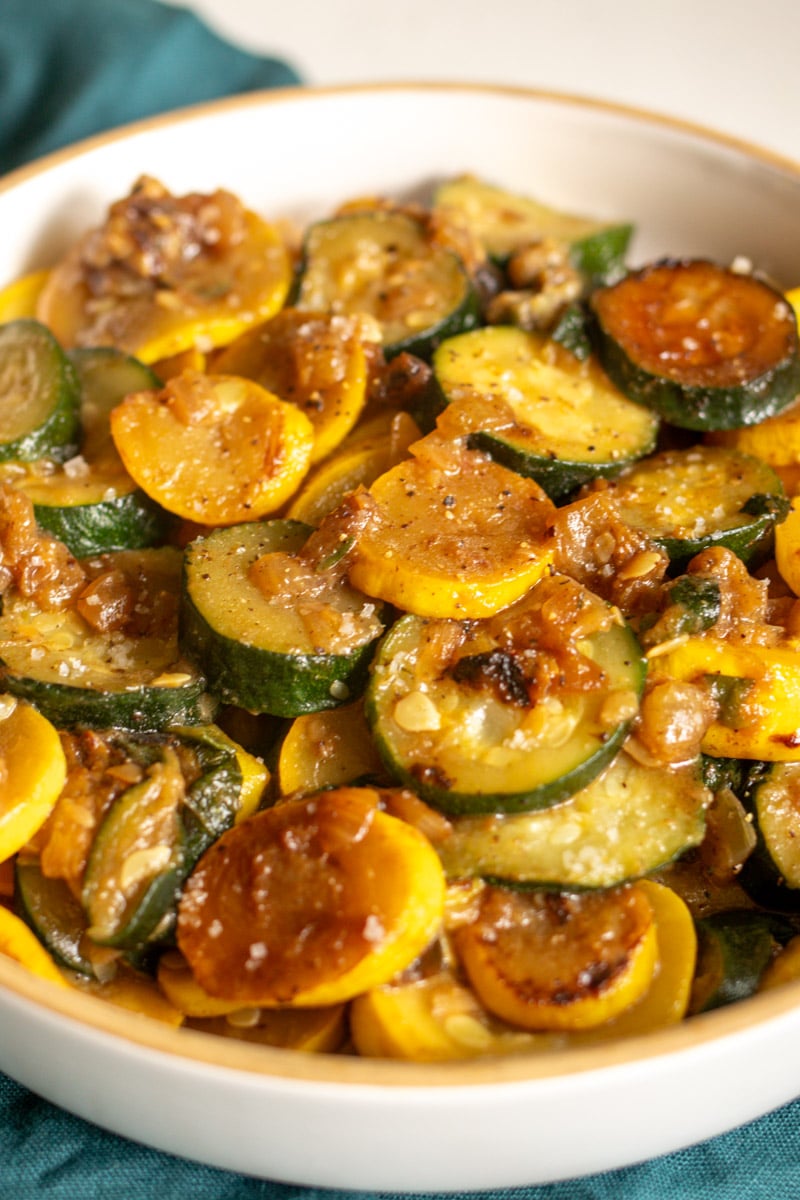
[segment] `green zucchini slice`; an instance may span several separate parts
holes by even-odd
[[[756,992],[764,971],[783,943],[791,937],[793,929],[787,922],[774,914],[746,909],[733,909],[712,914],[697,921],[698,943],[698,960],[689,1009],[691,1014],[706,1012],[747,998]]]
[[[412,615],[403,616],[387,634],[375,658],[366,695],[366,713],[376,744],[390,774],[434,806],[449,813],[518,812],[556,804],[588,784],[616,754],[636,713],[645,675],[640,650],[632,632],[605,603],[564,575],[541,580],[523,599],[492,618],[471,622],[428,620]]]
[[[44,457],[63,462],[75,453],[79,431],[79,382],[69,359],[49,330],[33,319],[21,319],[0,325],[0,461],[31,461]]]
[[[46,877],[43,873],[37,858],[20,854],[15,861],[15,906],[25,921],[59,964],[82,975],[94,976],[95,970],[87,954],[85,941],[87,924],[83,907],[63,879]]]
[[[508,191],[473,176],[464,175],[438,185],[434,197],[434,207],[457,215],[473,230],[492,259],[501,263],[521,247],[549,238],[568,243],[573,266],[592,283],[618,278],[624,268],[624,259],[634,229],[630,223],[609,224],[563,212],[523,195]]]
[[[94,839],[83,882],[82,901],[87,916],[89,937],[97,944],[129,949],[146,942],[173,908],[183,871],[183,832],[180,820],[180,808],[183,792],[183,778],[176,759],[172,762],[156,761],[141,781],[126,789],[108,811]]]
[[[307,233],[294,303],[299,309],[349,314],[366,313],[375,319],[380,329],[385,354],[390,358],[405,350],[425,359],[442,339],[478,324],[480,303],[467,270],[456,253],[431,240],[422,221],[404,212],[379,209],[346,214],[313,225]]]
[[[233,825],[240,808],[242,777],[234,745],[213,726],[173,729],[168,738],[128,743],[131,760],[140,764],[144,777],[125,790],[109,808],[94,838],[84,877],[82,899],[92,941],[140,953],[148,941],[161,939],[171,933],[179,889],[201,856],[219,836]]]
[[[432,362],[436,381],[446,402],[479,397],[488,402],[487,424],[471,435],[471,444],[519,473],[536,479],[554,501],[560,501],[591,478],[613,476],[625,465],[653,451],[659,426],[658,417],[621,394],[593,359],[581,361],[556,342],[540,334],[509,326],[492,326],[448,339],[436,349]]]
[[[25,492],[33,503],[37,523],[65,543],[76,557],[82,558],[112,550],[148,547],[163,541],[168,531],[168,515],[137,486],[124,468],[110,433],[109,412],[127,393],[160,386],[157,377],[139,361],[110,347],[74,350],[69,355],[81,386],[80,418],[81,434],[78,454],[62,465],[45,458],[30,464],[8,463],[0,472],[0,479]]]
[[[597,290],[590,299],[597,352],[607,372],[625,394],[658,412],[673,425],[697,431],[733,428],[757,423],[791,405],[800,390],[797,320],[791,305],[780,293],[758,278],[727,269],[705,260],[669,260],[648,265],[609,287]]]
[[[800,763],[755,763],[749,774],[742,801],[753,817],[756,833],[756,846],[744,864],[739,879],[746,891],[759,903],[782,912],[800,912]]]
[[[88,625],[74,607],[56,611],[42,610],[32,601],[15,593],[4,596],[0,624],[0,688],[30,701],[59,728],[83,725],[98,729],[118,728],[158,731],[171,724],[203,724],[212,719],[217,703],[209,696],[203,675],[178,654],[176,618],[165,618],[163,630],[144,635],[116,630],[101,631]],[[93,560],[100,569],[122,568],[137,585],[137,594],[162,608],[166,597],[177,596],[180,584],[181,553],[173,547],[117,552]]]
[[[602,774],[562,804],[542,811],[520,814],[459,817],[452,822],[452,834],[436,845],[449,878],[485,877],[512,884],[565,890],[607,888],[638,878],[670,862],[702,842],[705,830],[705,812],[712,798],[693,765],[667,771],[638,763],[622,750]]]
[[[278,575],[292,570],[292,562],[312,531],[307,525],[290,520],[274,520],[227,527],[191,543],[185,553],[179,639],[184,653],[206,674],[211,689],[222,701],[252,711],[286,718],[334,707],[363,692],[369,660],[382,629],[374,602],[348,586],[338,571],[326,570],[325,563],[295,584],[287,573],[287,591],[267,596],[254,578],[254,568],[271,555]]]
[[[609,485],[623,520],[655,541],[669,556],[673,569],[683,569],[695,555],[712,546],[725,546],[751,566],[767,558],[773,544],[775,524],[786,517],[790,507],[781,482],[771,467],[761,460],[732,448],[698,444],[690,448],[662,451],[624,470]]]

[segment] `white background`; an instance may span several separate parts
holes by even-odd
[[[694,121],[800,160],[800,3],[796,0],[390,0],[172,0],[193,8],[220,34],[252,50],[288,57],[308,84],[434,79],[519,84],[617,101]]]

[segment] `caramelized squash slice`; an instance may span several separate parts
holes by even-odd
[[[438,857],[427,839],[416,828],[380,810],[378,793],[368,788],[342,788],[284,802],[256,814],[221,837],[203,858],[186,885],[178,910],[177,941],[201,987],[212,996],[244,1006],[323,1006],[340,1003],[384,982],[411,964],[437,935],[443,918],[445,883]]]
[[[340,707],[299,716],[291,724],[281,745],[277,769],[278,783],[283,796],[296,792],[305,794],[358,781],[384,779],[385,773],[382,760],[372,739],[365,715],[363,702],[359,700]]]
[[[282,399],[297,406],[309,419],[314,429],[313,463],[331,453],[352,429],[365,404],[367,383],[367,360],[360,323],[352,317],[305,312],[287,307],[262,325],[248,331],[223,351],[214,364],[215,373],[241,376],[253,380]]]
[[[553,560],[552,522],[556,509],[538,484],[492,461],[488,456],[434,432],[411,446],[412,457],[380,476],[369,489],[377,507],[377,519],[361,534],[354,549],[350,577],[354,587],[419,616],[463,619],[489,617],[517,600],[543,576]]]
[[[658,948],[658,966],[644,995],[614,1019],[587,1029],[542,1032],[522,1029],[493,1015],[479,1002],[474,991],[463,983],[447,967],[420,979],[394,982],[355,998],[351,1006],[350,1025],[355,1048],[360,1055],[418,1061],[449,1061],[483,1056],[541,1052],[652,1032],[681,1020],[686,1014],[692,987],[697,945],[694,923],[686,905],[672,889],[651,880],[641,880],[636,889],[645,894],[653,910]]]
[[[242,206],[237,198],[222,190],[206,195],[172,196],[157,180],[141,178],[128,196],[112,205],[103,224],[87,233],[51,272],[38,299],[37,314],[64,346],[113,345],[151,363],[196,347],[205,350],[226,344],[247,329],[271,317],[284,303],[292,278],[290,255],[276,228]]]
[[[454,930],[453,941],[457,955],[478,998],[490,1012],[518,1027],[535,1030],[581,1030],[605,1024],[640,999],[651,985],[657,966],[658,950],[654,913],[647,894],[637,883],[605,892],[578,894],[519,891],[488,885],[481,892],[477,919]]]
[[[111,412],[113,440],[129,474],[149,496],[171,513],[204,525],[228,525],[257,519],[275,511],[293,494],[308,469],[314,438],[311,423],[301,411],[250,381],[231,376],[186,372],[169,381],[165,387],[131,394]]]
[[[561,1035],[520,1030],[495,1017],[480,1004],[473,991],[448,970],[444,969],[434,975],[371,990],[352,1001],[350,1016],[351,1035],[358,1054],[365,1057],[398,1059],[419,1062],[439,1062],[469,1059],[489,1055],[508,1055],[556,1049],[565,1042]]]

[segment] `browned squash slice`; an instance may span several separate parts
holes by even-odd
[[[299,408],[311,421],[315,436],[312,463],[327,456],[352,429],[365,403],[367,382],[367,360],[364,344],[365,328],[357,319],[340,315],[318,314],[287,308],[262,325],[243,334],[221,354],[214,364],[214,372],[246,377]]]
[[[206,854],[187,883],[179,908],[177,941],[199,984],[208,994],[244,1006],[325,1006],[342,1002],[389,979],[412,963],[435,937],[443,919],[445,884],[439,860],[429,841],[414,827],[378,809],[379,794],[368,788],[343,788],[285,802],[257,813],[222,836]]]
[[[283,305],[292,278],[289,254],[276,228],[243,207],[238,199],[226,190],[175,197],[155,179],[141,177],[128,196],[111,205],[104,224],[86,234],[51,272],[38,299],[36,313],[65,347],[114,345],[150,363],[195,347],[204,350],[228,343],[246,329],[267,319]]]
[[[536,1030],[576,1030],[596,1027],[625,1011],[645,994],[653,979],[657,961],[657,938],[653,910],[646,892],[636,884],[604,892],[577,894],[517,891],[489,885],[482,891],[477,919],[453,931],[454,943],[469,980],[480,1000],[489,1011],[519,1027]]]
[[[228,525],[254,520],[277,510],[292,494],[307,471],[313,444],[313,430],[304,413],[251,381],[227,375],[204,375],[189,370],[170,380],[164,388],[132,393],[111,412],[111,427],[115,444],[129,474],[147,494],[169,512],[204,525]]]
[[[377,518],[358,539],[349,578],[356,588],[419,616],[464,619],[490,616],[519,599],[546,572],[554,556],[551,530],[555,508],[538,484],[498,464],[483,453],[466,448],[458,439],[449,440],[435,432],[411,446],[411,457],[378,478],[369,490],[377,506]]]

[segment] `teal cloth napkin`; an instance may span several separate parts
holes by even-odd
[[[300,82],[292,66],[275,58],[252,55],[220,39],[190,12],[146,0],[0,0],[0,174],[68,143],[110,127],[158,112],[233,93]],[[0,1075],[0,1196],[23,1200],[255,1200],[340,1200],[347,1194],[262,1181],[180,1160],[105,1132],[56,1108]],[[800,1197],[800,1100],[737,1131],[658,1160],[582,1180],[504,1192],[479,1193],[483,1200],[716,1200],[793,1200]]]
[[[87,136],[153,114],[234,93],[299,83],[298,75],[289,64],[276,58],[253,55],[221,39],[190,11],[144,0],[0,0],[0,174],[39,156]]]

